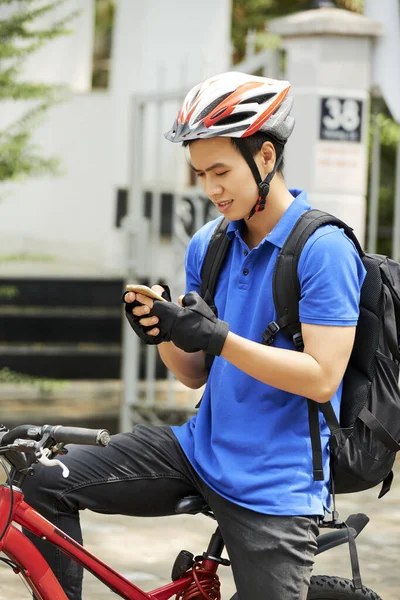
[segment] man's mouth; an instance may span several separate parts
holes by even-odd
[[[224,213],[228,211],[230,207],[233,202],[233,200],[227,200],[229,201],[224,201],[216,203],[216,206],[219,211],[219,212]]]

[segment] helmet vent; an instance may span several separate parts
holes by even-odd
[[[215,113],[210,116],[212,117],[210,118],[215,119],[224,113],[227,109],[227,107],[224,107]]]
[[[275,96],[276,96],[276,93],[268,93],[266,94],[261,95],[254,97],[248,98],[241,101],[240,104],[252,103],[256,103],[261,104],[265,103]]]
[[[257,114],[253,111],[249,111],[247,112],[242,112],[230,115],[225,118],[221,119],[218,123],[215,124],[218,126],[223,126],[230,125],[243,122],[249,119],[255,115]]]
[[[195,124],[199,122],[204,118],[211,114],[214,109],[222,102],[228,97],[230,96],[232,92],[228,92],[228,93],[222,95],[216,99],[205,108],[200,114],[194,122],[193,124]]]
[[[194,102],[199,95],[200,91],[200,86],[199,88],[196,92],[193,98],[192,97],[192,102]]]

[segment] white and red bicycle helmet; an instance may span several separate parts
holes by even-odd
[[[266,197],[269,191],[269,184],[282,159],[283,153],[283,146],[293,130],[294,118],[289,115],[294,100],[287,96],[290,86],[289,82],[250,75],[239,72],[227,72],[210,78],[192,88],[186,96],[171,129],[165,136],[170,141],[180,143],[219,136],[236,138],[236,144],[247,162],[259,187],[260,195],[250,216],[264,209]],[[262,181],[259,171],[248,147],[241,139],[252,135],[257,132],[269,133],[278,143],[280,148],[273,171]]]

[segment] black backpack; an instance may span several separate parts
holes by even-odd
[[[308,400],[310,433],[313,456],[313,475],[316,480],[323,480],[322,453],[319,426],[319,409],[323,413],[331,433],[330,441],[332,481],[332,493],[347,493],[365,490],[383,482],[379,498],[389,491],[393,478],[392,469],[396,454],[400,449],[400,392],[398,383],[400,356],[400,265],[386,256],[364,253],[351,228],[343,222],[330,214],[317,210],[309,210],[300,217],[293,228],[278,256],[273,276],[273,295],[277,319],[269,324],[263,335],[262,343],[269,345],[273,343],[275,335],[281,330],[292,340],[298,352],[303,350],[298,308],[300,289],[297,273],[298,261],[305,243],[318,227],[329,223],[343,229],[356,246],[367,272],[361,291],[360,313],[353,350],[344,378],[340,418],[338,423],[330,402],[323,404]],[[213,297],[219,273],[230,244],[230,239],[226,235],[227,221],[223,218],[218,224],[213,234],[203,263],[200,294],[216,313]],[[211,366],[213,357],[207,357],[207,367]]]

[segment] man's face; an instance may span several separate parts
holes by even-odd
[[[218,137],[199,140],[191,143],[189,147],[192,167],[196,173],[203,189],[208,198],[215,204],[220,212],[230,221],[242,219],[247,217],[257,200],[258,194],[258,188],[251,171],[243,157],[234,147],[229,138]]]

